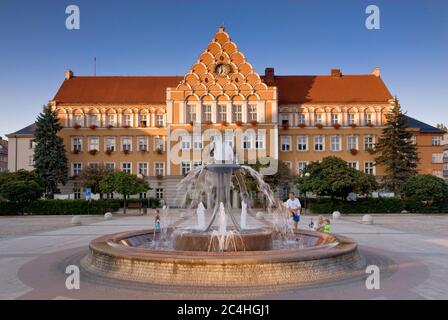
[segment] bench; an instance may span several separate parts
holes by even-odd
[[[129,202],[127,205],[127,209],[138,209],[139,214],[141,214],[142,206],[141,202]]]

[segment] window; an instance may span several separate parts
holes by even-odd
[[[211,121],[211,106],[210,104],[206,104],[202,106],[202,120],[203,122],[207,121]]]
[[[156,162],[154,165],[155,171],[155,175],[158,176],[164,176],[165,174],[165,163],[163,162]]]
[[[258,149],[264,149],[265,147],[265,134],[263,133],[257,133],[255,137],[255,148]]]
[[[114,172],[115,170],[115,163],[113,162],[106,162],[104,167],[106,171],[110,172]]]
[[[442,137],[443,136],[432,136],[432,144],[433,146],[437,146],[441,145]]]
[[[105,137],[104,139],[105,146],[105,150],[107,151],[114,152],[116,150],[115,141],[115,137]]]
[[[347,146],[348,150],[352,150],[353,149],[357,150],[358,148],[358,140],[357,136],[353,135],[347,137]]]
[[[161,127],[165,126],[164,125],[164,118],[163,114],[156,114],[156,126]]]
[[[365,162],[364,171],[365,173],[373,175],[375,174],[375,167],[374,162]]]
[[[191,162],[187,161],[182,161],[181,164],[181,173],[182,175],[186,175],[191,169]]]
[[[248,111],[248,115],[247,120],[250,121],[257,120],[257,105],[255,104],[248,104],[248,108],[247,106]]]
[[[320,124],[322,124],[322,113],[316,113],[315,116],[315,120],[314,118],[315,125]]]
[[[234,123],[238,121],[242,121],[242,106],[240,105],[233,105],[233,121]]]
[[[146,136],[139,136],[138,138],[137,136],[138,151],[148,151],[148,137]]]
[[[140,115],[139,118],[139,123],[140,127],[147,127],[148,125],[148,116],[146,115]]]
[[[305,161],[298,161],[297,164],[297,174],[301,175],[305,169],[308,163]]]
[[[341,140],[339,135],[334,135],[336,136],[331,136],[331,150],[334,151],[340,151],[341,149],[341,145],[340,140]]]
[[[181,136],[181,142],[182,150],[190,150],[191,148],[191,136],[189,134],[185,134]]]
[[[106,199],[111,200],[109,199],[114,199],[114,194],[112,193],[107,193],[106,195],[105,193]]]
[[[164,149],[164,143],[163,138],[159,137],[154,137],[154,145],[155,151],[163,151]]]
[[[318,136],[314,136],[314,151],[324,151],[324,137],[320,135]]]
[[[131,174],[132,170],[131,167],[131,163],[129,162],[123,162],[122,165],[122,172]]]
[[[107,125],[109,126],[113,126],[117,125],[115,123],[115,115],[107,115],[106,122],[107,120]]]
[[[331,113],[331,125],[335,125],[335,124],[339,123],[339,119],[338,114],[335,113]]]
[[[289,125],[289,115],[287,114],[281,114],[280,116],[281,120],[281,124],[282,126],[285,125]]]
[[[123,125],[127,127],[131,127],[132,125],[132,120],[131,115],[127,114],[125,115],[123,115]]]
[[[91,127],[93,125],[98,126],[100,125],[99,116],[97,115],[90,115],[90,123]]]
[[[75,188],[73,189],[74,199],[81,199],[81,189],[79,188]]]
[[[193,168],[196,168],[202,166],[202,161],[193,161]]]
[[[307,151],[308,149],[308,137],[306,136],[297,136],[297,150],[300,151]]]
[[[348,123],[349,125],[353,125],[356,124],[355,114],[353,113],[348,113]]]
[[[30,166],[34,166],[34,157],[32,154],[30,157],[29,155],[28,164]]]
[[[72,175],[75,176],[80,176],[80,175],[82,171],[82,163],[73,163],[72,166]]]
[[[417,143],[417,139],[416,135],[412,135],[411,138],[411,140],[412,144],[416,145]]]
[[[351,168],[356,169],[357,171],[358,167],[358,162],[356,161],[350,161],[348,162],[347,163],[348,167]]]
[[[121,138],[121,150],[124,151],[128,151],[128,152],[132,151],[132,137],[126,136]]]
[[[75,115],[73,120],[73,124],[75,125],[84,126],[84,116],[82,115]]]
[[[372,113],[365,113],[365,125],[369,125],[373,124],[373,120],[372,122],[373,116],[372,118]]]
[[[301,113],[299,113],[298,116],[298,124],[301,125],[305,125],[306,123],[305,114]]]
[[[282,152],[286,152],[291,151],[291,136],[281,136],[281,150]]]
[[[99,163],[97,162],[91,162],[89,163],[88,164],[88,168],[93,169],[99,169]]]
[[[437,177],[441,178],[445,177],[443,175],[443,171],[441,170],[433,170],[432,175],[436,176]]]
[[[163,188],[156,188],[156,198],[159,199],[163,199],[164,197],[164,192]]]
[[[200,135],[194,135],[193,138],[193,149],[202,149],[202,136]]]
[[[147,197],[147,193],[145,192],[143,193],[139,193],[139,199],[146,199]]]
[[[82,138],[80,137],[72,137],[72,151],[79,152],[83,151],[82,150]]]
[[[89,137],[88,140],[89,144],[87,145],[89,146],[88,150],[94,150],[98,151],[99,149],[99,137]]]
[[[243,149],[251,149],[252,147],[252,135],[246,133],[246,134],[243,135]]]
[[[196,122],[196,105],[188,104],[187,107],[187,111],[186,115],[187,117],[186,122],[188,123],[192,122]]]
[[[148,163],[144,162],[145,163],[138,163],[138,172],[139,174],[144,176],[148,176]]]
[[[438,164],[443,163],[443,153],[433,153],[432,156],[432,163],[434,164]]]
[[[227,105],[218,105],[218,122],[225,121],[227,121]]]
[[[375,137],[372,135],[366,135],[364,138],[364,149],[367,150],[373,150],[375,146]]]
[[[288,170],[292,170],[292,165],[291,161],[284,161],[285,165],[290,169]]]

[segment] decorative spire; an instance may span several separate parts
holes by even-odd
[[[219,28],[219,32],[224,32],[225,30],[225,28],[224,23],[222,23]]]

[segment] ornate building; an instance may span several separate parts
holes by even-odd
[[[233,146],[240,161],[251,159],[279,159],[285,161],[294,172],[300,172],[307,163],[332,155],[340,156],[353,167],[374,175],[382,175],[382,167],[376,167],[370,151],[381,133],[386,114],[392,106],[392,97],[380,76],[378,67],[369,75],[346,75],[336,68],[329,75],[315,76],[286,76],[276,75],[273,68],[267,68],[264,75],[259,75],[222,27],[184,77],[132,77],[76,76],[68,69],[65,80],[50,104],[58,113],[64,127],[61,133],[66,145],[72,182],[66,191],[80,193],[76,178],[86,166],[103,165],[108,168],[142,175],[148,178],[153,188],[152,196],[164,198],[175,193],[175,185],[184,174],[206,160],[211,141],[223,133],[222,138]]]

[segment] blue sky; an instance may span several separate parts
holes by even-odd
[[[184,75],[213,36],[220,24],[224,23],[228,32],[258,72],[263,73],[266,66],[275,67],[277,74],[328,74],[331,68],[340,68],[347,74],[369,73],[376,66],[382,67],[382,76],[393,95],[397,95],[408,114],[433,125],[439,122],[448,124],[447,85],[448,67],[448,1],[377,0],[301,1],[228,0],[224,1],[189,0],[169,1],[55,0],[39,1],[0,0],[0,135],[13,132],[33,122],[42,106],[53,97],[63,80],[65,69],[69,66],[76,75],[93,75],[93,57],[97,56],[97,75]],[[78,5],[81,12],[81,30],[70,31],[65,28],[65,8],[72,3]],[[365,10],[368,4],[378,5],[381,11],[381,30],[369,30],[365,28]]]

